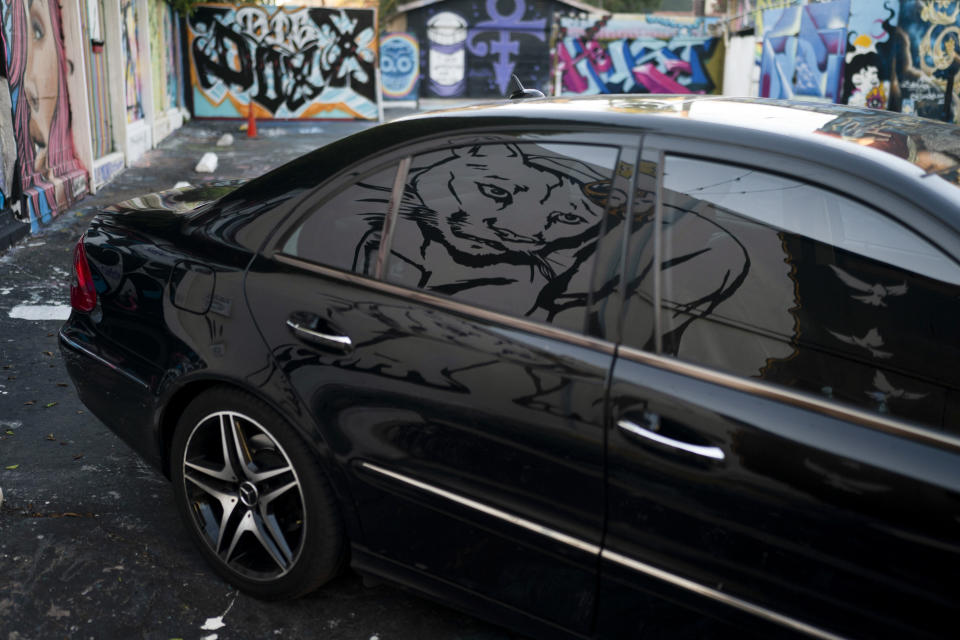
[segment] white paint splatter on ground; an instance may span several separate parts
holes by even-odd
[[[71,309],[70,305],[27,305],[21,304],[13,307],[8,313],[11,318],[30,320],[65,320],[69,317]]]
[[[226,626],[223,619],[228,613],[234,605],[238,596],[235,594],[233,599],[224,612],[219,616],[206,619],[205,623],[201,626],[201,630],[208,631],[213,631],[218,630]],[[213,639],[216,639],[216,634],[213,634]]]

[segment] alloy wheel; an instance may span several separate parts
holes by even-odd
[[[296,563],[304,543],[307,524],[303,490],[294,467],[278,442],[260,423],[238,412],[220,411],[209,415],[198,422],[190,434],[184,452],[182,464],[184,489],[195,526],[208,546],[228,568],[249,579],[260,581],[274,580],[287,574]]]

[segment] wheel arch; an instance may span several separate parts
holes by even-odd
[[[338,468],[318,425],[314,425],[314,432],[319,435],[319,439],[310,439],[300,426],[267,394],[226,378],[215,377],[195,379],[183,383],[169,393],[167,399],[163,402],[158,421],[158,441],[162,471],[165,477],[170,480],[171,451],[177,423],[190,403],[198,396],[214,388],[225,388],[237,390],[263,402],[291,425],[306,442],[320,442],[323,451],[318,456],[320,465],[332,485],[337,498],[349,540],[360,540],[362,535],[359,516],[356,511],[353,497],[342,469]]]

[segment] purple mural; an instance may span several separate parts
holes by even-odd
[[[421,42],[422,91],[425,96],[448,97],[468,96],[477,97],[498,97],[504,95],[512,73],[518,74],[525,85],[533,88],[548,89],[550,58],[548,43],[551,20],[555,10],[561,14],[567,10],[565,6],[546,0],[488,0],[482,3],[469,0],[447,0],[409,13],[408,25]]]

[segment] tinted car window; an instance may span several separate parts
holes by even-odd
[[[960,340],[953,326],[960,309],[960,269],[933,246],[881,213],[858,202],[812,185],[752,169],[669,156],[664,170],[660,331],[663,352],[692,362],[805,390],[881,413],[887,413],[939,426],[944,422],[959,384],[953,363],[960,354]]]
[[[490,143],[448,148],[416,156],[411,164],[391,246],[386,278],[392,282],[446,295],[486,308],[546,321],[581,331],[597,240],[602,231],[618,149],[603,146],[547,143]]]
[[[282,249],[284,253],[329,266],[370,276],[374,275],[383,222],[388,212],[390,197],[397,169],[395,164],[353,180],[327,200],[298,226],[285,242]]]

